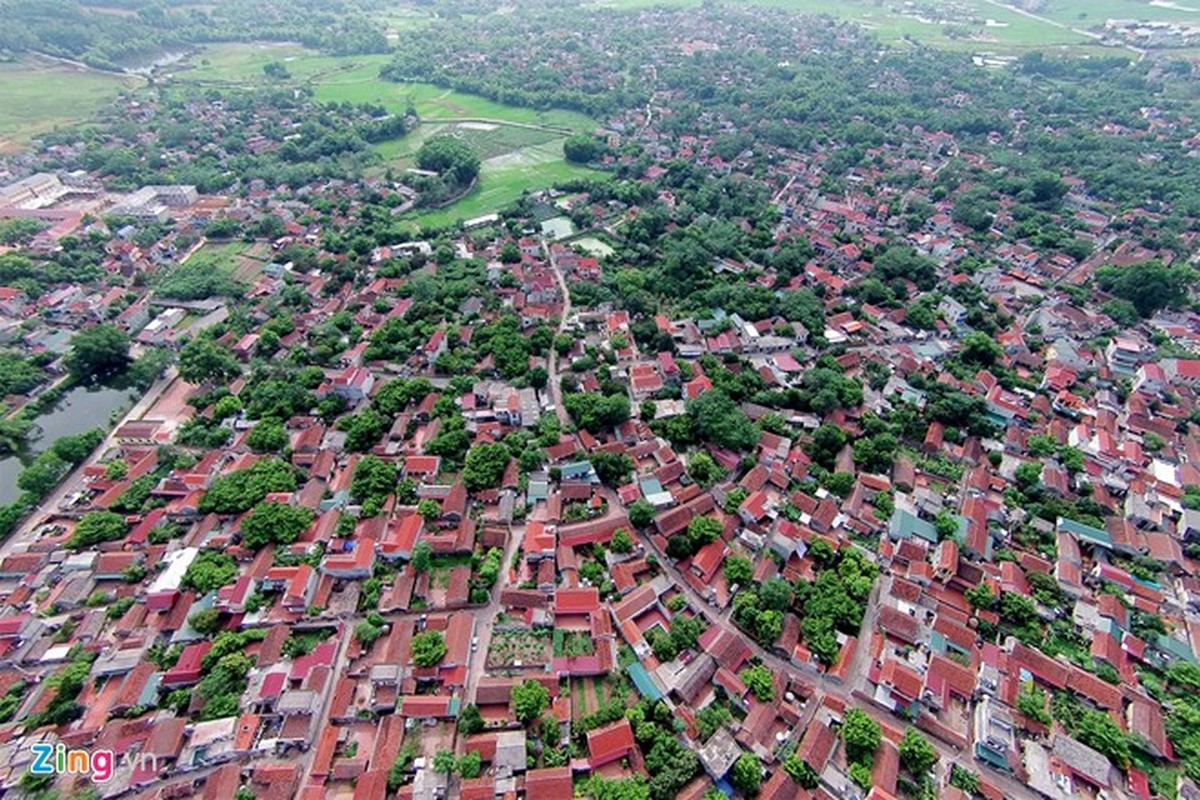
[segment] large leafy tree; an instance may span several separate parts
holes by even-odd
[[[275,502],[263,502],[255,506],[241,521],[241,531],[244,544],[251,549],[257,549],[268,544],[289,544],[296,541],[312,522],[315,516],[313,511],[307,508]]]
[[[730,777],[732,784],[745,795],[752,796],[757,792],[763,778],[763,769],[757,756],[749,753],[743,753],[734,763]]]
[[[70,348],[65,359],[66,366],[74,377],[83,380],[108,376],[123,371],[130,361],[129,351],[130,345],[129,337],[120,329],[113,325],[106,324],[84,329],[72,339]]]
[[[465,141],[446,135],[430,137],[422,145],[416,155],[417,164],[423,169],[439,173],[443,178],[459,185],[467,185],[477,176],[480,166],[479,158]]]
[[[475,491],[498,486],[510,459],[510,452],[505,445],[498,443],[476,445],[467,452],[462,475],[463,480],[468,489]]]
[[[511,700],[515,716],[524,723],[528,724],[539,718],[542,712],[549,704],[549,691],[540,682],[533,680],[527,680],[513,686],[511,692]]]
[[[116,541],[124,537],[129,528],[123,516],[109,511],[93,511],[84,515],[79,521],[67,542],[67,546],[74,549],[80,549],[105,542]]]
[[[230,583],[238,575],[238,567],[233,557],[225,553],[212,550],[202,550],[190,564],[184,574],[181,585],[192,588],[203,595]]]
[[[919,776],[925,775],[937,760],[937,752],[929,741],[922,735],[915,730],[910,728],[906,732],[899,745],[899,755],[901,764],[913,774]]]
[[[239,364],[229,349],[204,336],[190,341],[180,350],[178,362],[179,376],[189,383],[202,384],[210,381],[217,382],[228,381],[240,373]]]
[[[844,723],[841,729],[841,734],[847,748],[847,754],[850,760],[857,762],[869,761],[881,743],[881,726],[865,712],[857,707],[846,712]]]
[[[1188,291],[1197,281],[1197,271],[1186,265],[1167,266],[1157,259],[1123,267],[1105,266],[1096,270],[1096,280],[1101,289],[1131,303],[1142,317],[1149,317],[1161,309],[1181,304],[1187,297]]]
[[[415,665],[423,668],[432,667],[441,663],[447,652],[447,646],[440,631],[423,631],[412,638],[412,657]]]
[[[704,440],[735,450],[743,451],[751,449],[758,441],[760,433],[743,411],[724,392],[715,389],[701,394],[687,403],[687,414],[692,419],[697,434]]]

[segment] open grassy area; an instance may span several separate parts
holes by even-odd
[[[31,57],[17,62],[0,63],[0,150],[26,144],[34,137],[60,126],[75,124],[86,120],[100,108],[113,100],[123,90],[135,88],[144,82],[139,78],[118,76],[74,67],[49,60]]]
[[[567,163],[562,157],[561,139],[546,144],[526,148],[511,154],[484,161],[477,187],[464,198],[443,209],[414,212],[401,219],[415,225],[438,226],[450,224],[494,212],[514,202],[525,192],[548,188],[555,183],[582,177],[604,179],[609,174]]]
[[[237,256],[247,249],[247,244],[239,240],[224,242],[207,242],[187,259],[187,263],[191,266],[201,266],[230,274],[237,268]]]

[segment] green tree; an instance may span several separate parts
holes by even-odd
[[[204,635],[211,635],[217,632],[222,627],[223,623],[221,616],[221,612],[215,608],[208,608],[196,612],[189,616],[188,620],[188,624],[198,632]]]
[[[211,550],[201,550],[189,565],[181,581],[181,586],[193,589],[202,596],[230,583],[239,573],[237,562],[227,553]]]
[[[793,754],[784,760],[783,769],[794,782],[807,789],[811,790],[816,789],[819,784],[819,777],[810,765]]]
[[[448,651],[441,631],[424,631],[414,636],[412,640],[412,658],[415,665],[424,668],[432,667],[441,663]]]
[[[622,554],[631,552],[633,548],[634,544],[633,540],[629,532],[623,528],[620,528],[615,531],[609,544],[610,548],[613,552]]]
[[[959,530],[959,523],[953,515],[942,509],[936,516],[934,522],[934,526],[938,536],[939,541],[952,538],[958,534]]]
[[[1123,771],[1129,768],[1131,760],[1131,747],[1129,737],[1115,721],[1107,713],[1088,710],[1083,713],[1073,733],[1079,741],[1103,754],[1119,769]]]
[[[178,360],[178,369],[180,377],[189,383],[202,384],[210,382],[226,382],[240,374],[240,367],[232,352],[227,348],[206,337],[199,337],[191,340],[180,350]]]
[[[458,729],[460,734],[467,736],[473,735],[481,732],[485,729],[485,724],[478,706],[474,704],[469,704],[463,707],[458,719]]]
[[[249,510],[264,499],[271,492],[294,492],[297,485],[294,467],[279,459],[270,457],[259,461],[247,469],[237,470],[221,476],[214,481],[199,503],[199,510],[204,513],[213,512],[231,514]]]
[[[593,433],[601,433],[626,421],[630,413],[630,403],[627,395],[605,395],[593,392],[579,392],[565,395],[563,402],[565,409],[578,426]]]
[[[397,489],[398,470],[394,464],[383,460],[373,455],[366,455],[359,459],[355,466],[350,488],[351,496],[362,504],[372,501],[381,506],[388,496]]]
[[[726,559],[723,570],[725,579],[730,586],[737,585],[746,587],[752,579],[754,566],[750,560],[742,556],[733,555]]]
[[[961,790],[971,797],[977,796],[980,792],[980,781],[978,775],[956,764],[952,765],[949,780],[949,784]]]
[[[258,422],[247,434],[246,443],[249,448],[260,453],[276,453],[282,451],[289,443],[289,438],[282,422],[271,417]]]
[[[760,702],[772,702],[775,697],[773,674],[768,668],[762,665],[758,665],[741,670],[743,671],[739,675],[745,685]]]
[[[696,432],[703,440],[738,451],[748,451],[757,444],[760,433],[743,411],[721,390],[715,389],[701,394],[687,403],[687,413],[693,423]]]
[[[964,337],[959,356],[964,363],[983,368],[989,367],[995,364],[1001,356],[1003,351],[997,342],[986,334],[975,330]]]
[[[1186,300],[1189,289],[1196,283],[1197,273],[1193,268],[1184,264],[1167,266],[1157,259],[1124,267],[1104,266],[1096,270],[1095,277],[1100,288],[1116,297],[1130,302],[1144,319],[1150,317],[1163,308],[1180,305]]]
[[[520,249],[516,242],[509,240],[502,247],[499,256],[501,262],[507,264],[512,264],[519,263],[522,259],[522,254]]]
[[[852,762],[870,764],[881,742],[881,726],[862,709],[854,708],[846,712],[844,723],[840,732],[847,749],[847,756]]]
[[[422,498],[417,505],[417,513],[427,522],[432,522],[438,519],[442,514],[442,507],[437,501],[431,498]]]
[[[480,752],[477,750],[466,751],[457,761],[456,770],[463,779],[473,779],[479,776],[482,766],[482,760]]]
[[[422,169],[439,173],[444,179],[463,187],[473,181],[478,174],[480,167],[480,159],[465,141],[448,135],[438,135],[425,140],[416,155],[417,164]]]
[[[347,450],[358,452],[364,452],[374,447],[379,441],[387,425],[385,419],[376,411],[372,408],[368,408],[355,415],[343,418],[337,426],[345,432],[345,446]]]
[[[997,598],[986,583],[981,581],[980,583],[964,592],[965,599],[970,603],[973,608],[980,609],[989,610],[995,606]]]
[[[296,541],[312,522],[315,516],[314,512],[308,508],[275,502],[262,502],[257,505],[242,519],[240,527],[244,545],[249,548],[256,550],[268,544],[290,544]]]
[[[129,350],[130,344],[129,337],[120,329],[112,325],[103,324],[82,330],[72,339],[70,348],[65,358],[64,363],[75,378],[84,381],[115,374],[124,370],[130,362]]]
[[[909,728],[902,739],[899,746],[899,755],[902,766],[918,777],[924,776],[938,759],[936,750],[928,740],[914,729]]]
[[[65,545],[72,549],[82,549],[106,542],[117,541],[124,538],[129,529],[124,517],[109,511],[94,511],[86,513],[80,520]]]
[[[631,525],[640,530],[647,528],[652,522],[655,515],[655,509],[648,501],[643,498],[638,498],[627,509]]]
[[[695,517],[689,523],[687,529],[687,536],[693,552],[719,538],[725,528],[720,521],[712,517]]]
[[[864,470],[879,473],[887,473],[893,465],[895,457],[899,444],[895,436],[887,431],[874,436],[861,438],[855,441],[853,448],[853,456],[856,463]]]
[[[775,577],[766,581],[759,587],[758,594],[763,608],[781,612],[785,611],[791,606],[794,594],[794,590],[791,583],[781,577]]]
[[[433,767],[435,772],[444,773],[449,777],[454,771],[456,764],[455,756],[451,750],[442,750],[435,753],[433,761]]]
[[[1026,490],[1036,485],[1040,482],[1042,470],[1042,464],[1035,462],[1026,462],[1019,465],[1015,471],[1015,479],[1019,488]]]
[[[713,458],[707,452],[699,452],[691,457],[688,462],[687,471],[690,478],[704,488],[708,488],[721,478],[723,471]]]
[[[743,753],[734,763],[730,776],[731,784],[740,791],[749,796],[756,794],[761,784],[763,777],[763,769],[757,756],[749,753]]]
[[[470,449],[467,454],[462,474],[462,478],[467,488],[472,491],[477,491],[498,486],[511,457],[508,448],[499,443],[479,444]]]
[[[826,423],[816,429],[806,450],[809,456],[818,464],[828,469],[832,469],[837,456],[846,443],[847,438],[844,430],[837,425]]]
[[[356,625],[354,629],[354,636],[365,647],[370,647],[384,632],[384,628],[376,625],[372,622],[368,620],[364,620]]]
[[[412,562],[415,572],[419,574],[426,572],[430,568],[432,560],[432,548],[429,542],[421,540],[414,546],[412,554]]]
[[[549,703],[550,697],[547,688],[536,680],[527,680],[513,686],[511,690],[511,700],[516,718],[522,722],[528,724],[539,718]]]
[[[595,136],[587,133],[580,133],[567,138],[563,144],[564,155],[567,161],[578,164],[589,164],[595,162],[604,152],[606,148]]]

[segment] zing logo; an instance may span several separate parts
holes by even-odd
[[[93,782],[104,783],[112,778],[117,760],[111,750],[102,750],[90,751],[72,749],[68,750],[64,744],[35,743],[30,747],[34,757],[29,769],[30,773],[36,775],[60,775],[69,774],[88,775]],[[121,760],[123,765],[144,769],[149,767],[154,773],[158,772],[157,758],[151,753],[123,753]]]

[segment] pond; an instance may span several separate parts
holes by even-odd
[[[25,452],[0,458],[0,505],[14,502],[21,494],[15,482],[23,466],[61,437],[79,434],[96,427],[108,428],[113,412],[122,412],[129,408],[137,395],[135,390],[99,384],[77,386],[65,394],[50,411],[37,418],[35,428],[29,439]]]

